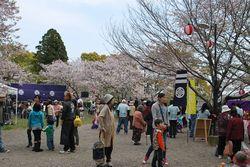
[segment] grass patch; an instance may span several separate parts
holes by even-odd
[[[18,118],[17,123],[18,124],[10,125],[4,125],[2,129],[5,130],[21,129],[26,129],[27,127],[27,125],[28,119],[22,119]],[[93,116],[86,113],[84,113],[84,118],[83,123],[84,125],[89,124],[93,123],[92,122]],[[15,122],[14,120],[13,118],[13,122]],[[46,119],[45,122],[46,124]]]
[[[17,129],[21,128],[19,129],[26,129],[27,128],[27,124],[28,120],[26,119],[22,119],[18,118],[17,123],[18,124],[9,125],[5,125],[3,126],[3,130],[8,130]],[[14,120],[13,118],[13,122],[16,122]]]

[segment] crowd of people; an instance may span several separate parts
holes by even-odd
[[[168,157],[166,151],[167,142],[168,138],[176,138],[178,133],[182,133],[182,128],[187,125],[186,119],[189,124],[189,135],[193,138],[196,119],[207,119],[212,115],[209,111],[208,105],[204,103],[201,108],[196,114],[186,116],[182,111],[182,107],[174,105],[174,101],[172,99],[167,106],[167,95],[161,92],[157,94],[157,101],[151,101],[146,99],[142,100],[128,100],[124,99],[119,103],[116,102],[111,94],[107,94],[103,97],[96,100],[92,107],[91,114],[93,114],[92,129],[99,129],[99,137],[104,145],[106,166],[112,166],[111,162],[114,143],[114,135],[119,135],[122,129],[126,136],[132,130],[132,140],[135,145],[141,145],[140,140],[143,133],[150,137],[150,144],[148,148],[145,152],[142,163],[145,164],[149,159],[152,152],[154,154],[151,163],[152,167],[168,165]],[[55,147],[54,142],[54,135],[55,127],[58,127],[61,121],[61,132],[60,143],[64,147],[59,153],[61,154],[74,153],[79,143],[78,127],[75,123],[76,118],[81,116],[81,112],[83,109],[83,101],[80,99],[74,99],[71,92],[66,91],[63,102],[47,100],[44,104],[41,104],[41,99],[39,95],[35,95],[33,102],[29,104],[30,111],[27,113],[28,123],[27,133],[28,143],[27,147],[32,147],[32,151],[37,152],[41,152],[41,133],[46,133],[48,151],[54,151]],[[217,118],[219,139],[217,151],[219,159],[223,158],[225,147],[230,141],[232,144],[232,154],[228,156],[237,163],[237,157],[245,157],[241,154],[247,155],[241,151],[241,144],[244,139],[244,124],[242,118],[244,112],[237,105],[230,108],[225,104]],[[0,130],[0,152],[10,152],[3,147],[1,136],[1,127]],[[115,116],[118,120],[117,126],[115,126]],[[246,161],[241,161],[241,167],[247,162]],[[97,166],[105,165],[100,162]],[[32,142],[32,134],[33,132],[34,140]],[[3,122],[0,116],[0,123]],[[0,101],[5,97],[0,97]]]

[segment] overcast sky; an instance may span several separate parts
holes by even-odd
[[[113,48],[105,41],[104,36],[105,31],[111,20],[119,22],[123,20],[127,12],[127,8],[128,4],[132,6],[136,4],[136,0],[17,0],[17,5],[19,6],[21,19],[18,24],[20,31],[17,33],[20,37],[19,41],[27,45],[27,49],[30,51],[36,51],[34,46],[37,46],[43,35],[48,29],[53,28],[59,32],[64,42],[70,59],[76,59],[83,52],[90,52],[95,51],[101,54],[107,54],[113,51]]]

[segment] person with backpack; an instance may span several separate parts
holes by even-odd
[[[166,131],[166,127],[161,119],[157,119],[154,121],[155,127],[153,139],[153,142],[154,156],[152,160],[152,167],[163,167],[164,165],[162,159],[164,158],[164,154],[163,154],[166,150],[166,148],[163,135],[164,131]]]

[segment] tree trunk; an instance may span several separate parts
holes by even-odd
[[[213,90],[213,96],[212,109],[211,114],[214,114],[217,116],[219,115],[220,110],[219,108],[221,107],[221,103],[218,102],[220,97],[219,87],[218,86],[214,86],[212,92]],[[216,131],[216,127],[217,117],[215,117],[212,115],[211,116],[212,121],[211,128],[211,135],[215,135],[217,134]],[[217,85],[216,83],[215,85]]]

